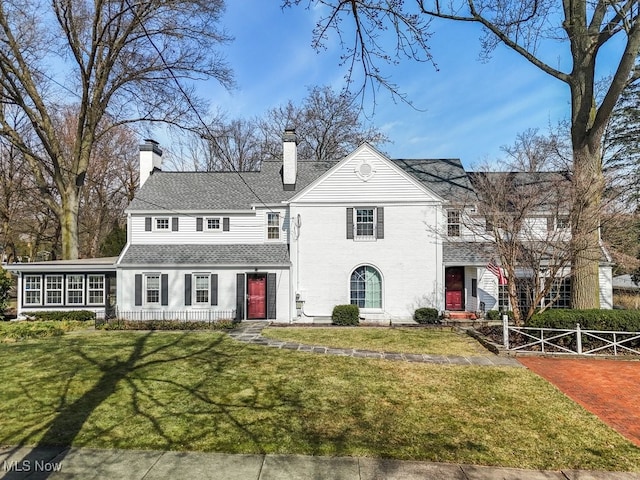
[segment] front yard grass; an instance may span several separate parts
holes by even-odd
[[[219,332],[97,332],[91,335],[70,335],[0,345],[0,371],[3,377],[0,392],[0,445],[70,445],[101,448],[146,449],[259,453],[366,456],[544,469],[568,468],[637,471],[640,467],[640,450],[530,371],[518,368],[434,365],[300,353],[238,343]]]
[[[377,351],[438,355],[480,356],[489,356],[493,355],[472,338],[465,334],[451,330],[428,328],[401,328],[367,327],[348,328],[344,327],[269,327],[263,330],[262,335],[268,338],[312,345],[329,346],[335,348],[342,348]]]

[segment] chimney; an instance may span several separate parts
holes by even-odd
[[[162,151],[159,147],[159,143],[151,139],[145,139],[145,143],[140,146],[140,159],[139,185],[141,188],[152,173],[157,170],[161,170],[162,164]]]
[[[297,175],[297,140],[295,130],[294,128],[287,127],[284,132],[283,137],[283,172],[282,176],[283,180],[283,186],[284,190],[295,190],[295,187]]]

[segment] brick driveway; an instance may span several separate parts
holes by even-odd
[[[568,396],[640,447],[640,361],[634,361],[595,359],[569,359],[538,357],[519,357],[518,359],[522,364],[554,385]]]

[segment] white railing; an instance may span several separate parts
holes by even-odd
[[[235,310],[218,310],[202,309],[198,310],[195,309],[191,310],[138,310],[128,311],[116,310],[114,318],[121,320],[136,321],[190,321],[213,322],[227,320],[231,321],[235,319]]]
[[[598,355],[612,355],[616,356],[625,354],[640,355],[640,332],[604,331],[582,329],[578,323],[575,329],[561,329],[530,327],[517,327],[508,325],[508,320],[503,318],[503,345],[508,350],[559,354]],[[509,340],[512,334],[518,337],[520,341],[514,344]]]

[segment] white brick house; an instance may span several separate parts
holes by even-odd
[[[283,161],[264,161],[260,172],[162,172],[162,152],[156,143],[149,141],[140,147],[141,187],[127,210],[128,242],[118,258],[111,262],[92,260],[79,261],[87,271],[82,281],[73,276],[79,267],[52,262],[11,265],[19,280],[19,313],[45,309],[90,308],[102,313],[114,306],[121,313],[143,312],[152,317],[183,315],[192,318],[218,312],[232,312],[237,319],[264,319],[282,322],[305,322],[330,315],[335,304],[358,303],[363,318],[383,321],[409,319],[417,307],[428,306],[443,310],[473,311],[498,308],[501,300],[497,277],[486,269],[489,261],[496,257],[489,241],[464,235],[459,213],[474,195],[473,187],[459,159],[391,160],[366,143],[337,163],[298,161],[294,133],[288,130],[283,137]],[[611,307],[611,265],[605,261],[600,265],[602,307]],[[70,294],[74,287],[85,292]]]

